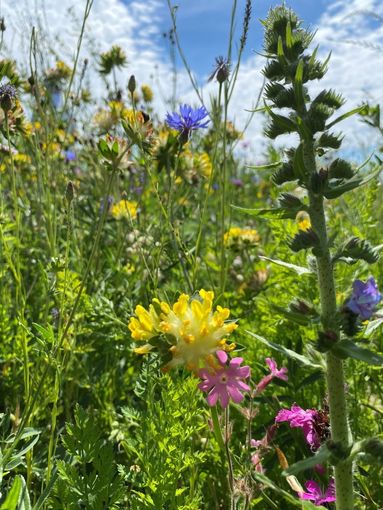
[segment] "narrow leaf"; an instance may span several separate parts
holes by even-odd
[[[380,366],[383,365],[383,356],[379,354],[359,346],[359,345],[348,339],[343,339],[336,343],[331,350],[335,354],[343,359],[349,357],[365,362],[371,365],[376,365]]]
[[[291,270],[295,272],[300,276],[304,274],[312,274],[312,271],[308,268],[289,263],[286,262],[281,260],[276,259],[272,259],[268,257],[264,256],[259,256],[260,259],[268,261],[272,263],[286,268]]]
[[[276,343],[272,342],[257,334],[247,330],[246,333],[258,340],[272,349],[277,351],[286,356],[297,361],[303,365],[318,369],[324,369],[320,364],[315,363],[305,356],[297,353],[296,352]]]

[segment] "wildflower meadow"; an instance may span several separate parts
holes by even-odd
[[[108,50],[82,58],[94,0],[83,0],[83,17],[74,28],[78,42],[71,60],[61,59],[59,46],[43,52],[41,29],[31,29],[24,65],[9,54],[2,36],[13,28],[3,18],[0,24],[0,459],[0,510],[86,509],[91,510],[287,510],[292,509],[383,510],[383,266],[379,257],[383,244],[383,131],[379,104],[368,97],[355,108],[347,108],[347,97],[321,84],[332,65],[331,55],[323,57],[314,32],[287,4],[271,5],[267,15],[260,21],[250,0],[241,9],[234,0],[228,13],[228,39],[222,42],[223,56],[217,55],[208,81],[210,94],[202,94],[183,49],[177,23],[177,8],[169,1],[163,3],[170,25],[170,47],[184,64],[194,99],[175,93],[176,69],[160,87],[168,92],[162,110],[153,87],[133,74],[124,49],[116,42]],[[231,103],[251,27],[262,33],[262,87],[253,91],[256,102],[248,114],[259,134],[267,137],[262,149],[257,146],[246,128],[235,123]],[[350,119],[371,129],[377,140],[366,159],[341,126]]]

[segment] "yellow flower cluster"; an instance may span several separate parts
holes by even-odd
[[[137,202],[125,200],[124,199],[112,205],[110,210],[111,214],[115,219],[119,220],[124,218],[127,219],[135,219],[137,216],[137,210],[138,206]]]
[[[181,294],[177,301],[172,307],[167,303],[154,299],[148,310],[138,304],[135,310],[136,317],[131,318],[129,325],[133,340],[147,341],[155,337],[166,334],[163,344],[167,346],[166,341],[170,342],[168,349],[172,355],[171,361],[167,365],[168,369],[177,365],[184,365],[190,370],[195,370],[204,365],[214,363],[213,353],[219,349],[230,351],[235,348],[235,344],[227,344],[225,338],[238,327],[235,322],[226,322],[230,314],[230,309],[219,306],[213,311],[214,292],[201,289],[197,295],[191,298],[186,294]],[[134,351],[139,354],[146,354],[155,348],[155,342],[145,344]]]
[[[240,247],[248,245],[254,245],[258,243],[260,239],[260,237],[257,230],[248,228],[232,227],[224,235],[224,243],[226,247],[230,247],[235,246]]]

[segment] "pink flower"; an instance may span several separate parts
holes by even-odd
[[[258,394],[262,392],[270,383],[274,377],[278,378],[287,382],[288,378],[287,373],[287,368],[285,367],[278,369],[277,365],[274,359],[270,358],[266,358],[266,363],[270,370],[270,374],[269,374],[261,379],[256,388],[255,393]]]
[[[313,501],[316,506],[320,506],[324,503],[336,502],[334,479],[331,479],[328,487],[324,494],[317,482],[311,480],[307,481],[305,485],[307,492],[303,492],[298,494],[300,499]]]
[[[252,447],[257,448],[262,448],[267,449],[269,446],[274,437],[276,432],[277,426],[273,424],[266,430],[266,433],[262,439],[260,440],[251,439],[250,443]]]
[[[259,473],[264,474],[264,469],[262,465],[261,458],[258,452],[256,451],[251,457],[251,461],[254,466],[255,466],[255,470]]]
[[[302,428],[307,443],[314,449],[320,448],[320,439],[315,429],[315,421],[318,413],[315,409],[304,410],[296,404],[292,404],[291,410],[281,409],[275,419],[276,423],[287,421],[289,422],[291,428]]]
[[[208,406],[214,407],[219,399],[222,408],[227,407],[231,398],[236,403],[241,402],[244,397],[241,392],[246,391],[250,391],[250,387],[242,381],[250,376],[250,366],[240,366],[244,358],[236,357],[228,361],[228,356],[225,351],[219,350],[216,355],[220,366],[216,369],[201,369],[198,374],[203,381],[198,386],[201,391],[208,392],[207,399]]]

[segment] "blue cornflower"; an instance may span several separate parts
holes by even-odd
[[[0,105],[3,110],[6,111],[10,110],[12,108],[14,101],[16,97],[16,89],[12,84],[8,83],[6,84],[0,84]]]
[[[207,109],[203,106],[194,110],[191,106],[185,104],[180,106],[180,113],[175,112],[167,113],[166,120],[168,126],[180,132],[183,138],[187,139],[189,136],[191,131],[201,128],[207,128],[210,119],[205,120],[208,115]]]

